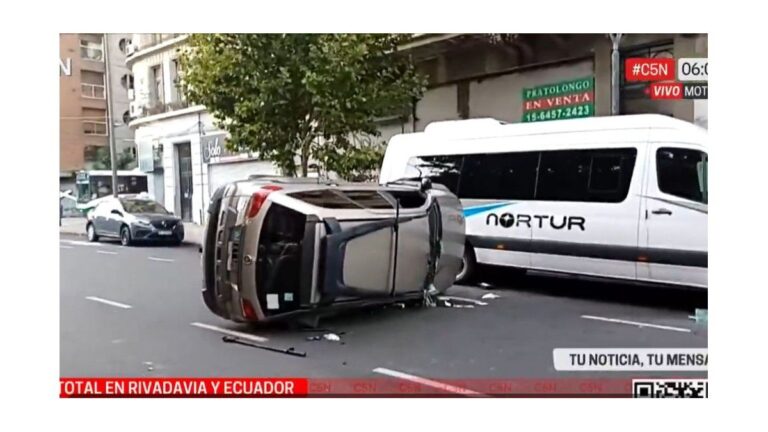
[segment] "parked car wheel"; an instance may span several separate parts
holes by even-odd
[[[474,249],[468,244],[466,244],[462,258],[461,269],[456,277],[456,283],[468,284],[472,282],[476,265],[476,261],[474,253]]]
[[[121,244],[124,246],[128,246],[132,243],[130,231],[128,227],[124,225],[121,229],[120,238]]]
[[[96,234],[95,229],[92,223],[89,223],[86,228],[88,241],[93,242],[97,242],[99,239],[98,235]]]

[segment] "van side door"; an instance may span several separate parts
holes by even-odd
[[[535,199],[529,209],[532,225],[531,260],[533,269],[632,280],[636,280],[636,262],[638,246],[638,231],[642,174],[642,161],[635,145],[629,144],[627,146],[590,149],[558,150],[542,151],[539,165]]]
[[[649,145],[649,159],[646,191],[643,197],[640,238],[642,258],[638,268],[638,279],[646,281],[694,286],[706,288],[708,267],[707,228],[708,219],[707,176],[708,155],[702,148],[694,145],[657,143]]]

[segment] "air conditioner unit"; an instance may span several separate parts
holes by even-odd
[[[137,52],[138,50],[138,46],[132,43],[126,47],[126,54],[129,56]]]
[[[135,118],[139,117],[143,115],[146,108],[144,105],[136,102],[132,102],[129,106],[129,110],[131,118]]]
[[[128,99],[131,101],[133,101],[135,97],[135,90],[133,89],[128,89]]]

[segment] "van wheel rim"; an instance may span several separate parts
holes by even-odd
[[[456,280],[460,280],[464,277],[467,270],[467,261],[466,255],[462,256],[460,272],[456,275]]]

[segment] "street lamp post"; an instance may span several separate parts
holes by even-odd
[[[612,42],[611,65],[611,115],[619,115],[619,94],[620,56],[619,48],[622,35],[621,33],[609,34]]]
[[[111,159],[112,179],[112,190],[114,198],[118,196],[118,192],[117,188],[118,184],[117,179],[117,155],[115,139],[114,135],[112,97],[110,74],[109,51],[109,44],[108,35],[106,32],[103,36],[103,45],[105,68],[105,79],[106,83],[105,88],[107,108],[107,129]]]

